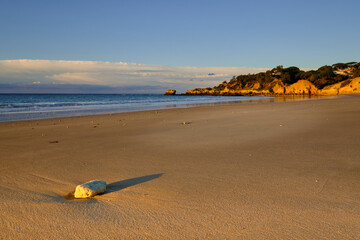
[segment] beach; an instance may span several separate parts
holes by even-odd
[[[0,239],[358,239],[360,233],[360,95],[351,95],[322,99],[276,102],[243,102],[224,105],[160,110],[78,117],[9,122],[0,123]],[[71,195],[77,185],[95,179],[107,181],[108,189],[104,194],[85,200],[74,200]]]

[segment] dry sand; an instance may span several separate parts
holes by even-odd
[[[0,239],[359,239],[360,233],[360,96],[343,96],[339,98],[290,102],[246,103],[218,106],[70,118],[0,123]],[[69,194],[79,184],[94,179],[104,180],[109,183],[107,192],[89,200],[73,200]]]

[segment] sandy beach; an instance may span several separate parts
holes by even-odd
[[[322,99],[282,102],[240,103],[225,105],[80,117],[0,123],[0,239],[359,239],[360,232],[360,95]],[[94,179],[105,180],[108,185],[105,193],[88,200],[74,200],[70,195],[77,185]]]

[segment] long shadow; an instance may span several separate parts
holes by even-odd
[[[107,183],[106,190],[103,194],[105,194],[122,190],[126,188],[152,180],[160,177],[164,174],[163,173],[159,173],[159,174],[148,175],[135,178],[128,179],[112,183],[108,184]]]

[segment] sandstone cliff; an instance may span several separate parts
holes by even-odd
[[[344,81],[339,83],[328,86],[321,90],[321,94],[324,95],[330,95],[349,94],[355,94],[360,93],[360,77]]]
[[[268,71],[255,74],[250,74],[234,76],[229,82],[225,81],[217,86],[210,88],[198,88],[186,91],[186,94],[191,95],[324,95],[351,94],[360,93],[359,81],[360,77],[360,62],[349,62],[347,63],[337,63],[330,66],[326,65],[314,70],[305,71],[293,66],[286,68],[279,66]]]
[[[280,81],[276,80],[265,86],[260,87],[260,83],[256,83],[251,86],[245,86],[244,88],[232,89],[231,86],[225,86],[225,88],[221,90],[214,88],[196,88],[191,90],[187,90],[186,93],[188,95],[268,95],[327,95],[350,94],[356,94],[360,93],[360,77],[352,79],[347,80],[331,85],[327,86],[323,89],[319,89],[313,84],[307,80],[300,80],[293,84],[286,86]]]

